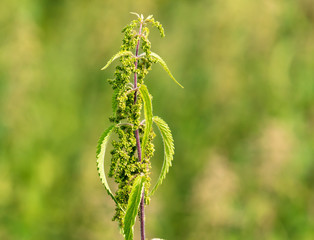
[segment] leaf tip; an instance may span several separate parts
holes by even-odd
[[[134,12],[130,12],[130,14],[136,15],[139,19],[140,17],[140,15],[138,13]]]

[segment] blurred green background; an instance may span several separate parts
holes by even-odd
[[[106,79],[113,77],[114,65],[106,71],[99,71],[110,57],[118,51],[122,38],[121,29],[135,17],[128,12],[134,11],[147,15],[151,14],[162,23],[166,31],[166,38],[161,40],[156,30],[151,31],[152,50],[164,58],[174,75],[186,88],[180,89],[157,64],[146,81],[153,96],[154,113],[167,121],[174,135],[176,150],[173,166],[166,180],[147,207],[147,239],[158,237],[170,240],[225,239],[258,239],[276,240],[283,239],[314,240],[314,4],[312,0],[224,0],[154,0],[150,1],[80,0],[1,0],[0,7],[0,240],[81,240],[122,239],[116,223],[110,221],[114,212],[114,202],[107,196],[96,171],[95,150],[99,136],[109,124],[112,91]],[[156,153],[153,159],[155,180],[163,157],[160,138],[156,138]]]

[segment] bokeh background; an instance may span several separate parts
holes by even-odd
[[[121,1],[111,0],[1,0],[0,7],[0,240],[81,240],[122,239],[116,223],[111,221],[115,206],[106,193],[98,178],[95,162],[95,150],[98,137],[109,124],[112,91],[106,79],[113,77],[114,65],[106,71],[99,71],[110,57],[118,51],[122,38],[121,29],[135,17],[128,12],[133,11],[153,16],[163,24],[167,38],[161,39],[155,29],[151,31],[152,49],[164,58],[174,75],[186,88],[180,89],[157,64],[146,81],[153,96],[154,113],[167,121],[174,135],[176,150],[173,166],[166,180],[147,207],[147,239],[157,237],[172,240],[220,239],[227,240],[259,239],[276,240],[287,239],[314,240],[314,4],[312,0],[224,0],[153,0]],[[157,136],[153,178],[156,179],[163,156],[160,140]],[[135,231],[138,237],[138,224]]]

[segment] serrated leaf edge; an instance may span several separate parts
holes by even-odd
[[[169,169],[172,165],[172,163],[174,152],[174,143],[170,128],[169,127],[167,123],[159,117],[155,116],[154,115],[153,120],[153,121],[157,126],[162,137],[163,142],[164,146],[164,159],[160,174],[158,179],[155,185],[151,191],[149,195],[150,196],[152,196],[157,189],[162,183],[165,178],[167,173],[168,173]]]
[[[107,181],[105,174],[104,164],[104,160],[106,149],[107,144],[111,134],[116,125],[112,125],[105,130],[101,136],[98,142],[96,153],[96,161],[97,169],[100,179],[106,190],[108,194],[114,201],[121,210],[125,212],[125,211],[120,205],[117,201],[112,192]]]

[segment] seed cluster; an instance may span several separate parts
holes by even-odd
[[[134,133],[138,128],[141,142],[143,134],[145,121],[141,122],[142,99],[138,97],[136,103],[134,100],[138,90],[131,82],[132,77],[136,72],[138,86],[144,84],[144,80],[155,60],[151,58],[151,42],[148,40],[149,30],[147,26],[149,23],[158,28],[162,37],[164,36],[164,30],[161,24],[155,20],[150,16],[144,20],[142,16],[138,16],[139,18],[133,21],[123,29],[124,36],[121,47],[121,51],[134,51],[140,41],[140,48],[143,52],[137,55],[128,55],[120,57],[120,63],[116,68],[114,78],[108,80],[114,91],[112,102],[113,114],[109,119],[113,123],[117,124],[114,130],[118,137],[117,140],[112,141],[113,150],[111,152],[111,161],[109,177],[113,178],[118,185],[118,189],[115,194],[116,199],[120,206],[116,206],[116,212],[113,219],[119,222],[121,228],[123,226],[124,212],[120,207],[126,209],[130,193],[136,176],[140,174],[144,174],[146,179],[145,188],[145,203],[149,204],[148,190],[150,186],[150,173],[151,165],[150,160],[154,152],[154,146],[152,142],[156,134],[151,130],[148,141],[145,147],[141,161],[139,161],[137,152],[136,139]],[[141,25],[142,31],[138,33]]]

